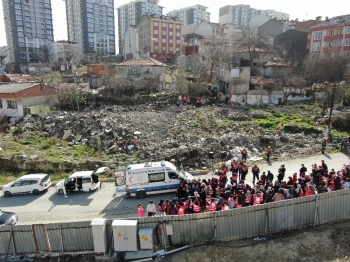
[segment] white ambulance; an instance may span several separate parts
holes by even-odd
[[[192,175],[181,170],[171,163],[167,161],[162,161],[160,162],[150,162],[138,164],[133,164],[120,168],[115,172],[116,194],[119,195],[125,194],[139,198],[145,198],[147,195],[161,193],[174,192],[179,186],[181,179],[183,179],[189,182],[193,179]]]

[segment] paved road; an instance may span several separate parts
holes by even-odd
[[[19,224],[48,223],[78,221],[89,221],[97,217],[104,217],[110,219],[121,217],[133,217],[137,216],[136,209],[137,204],[141,203],[145,208],[149,200],[153,199],[156,204],[162,199],[172,199],[175,194],[162,194],[150,196],[143,200],[135,199],[125,199],[121,196],[115,196],[115,190],[114,183],[103,183],[102,188],[95,192],[76,194],[66,197],[56,194],[52,186],[49,190],[40,195],[23,195],[7,198],[3,196],[0,197],[0,208],[4,210],[13,211],[19,215]],[[320,164],[323,158],[331,169],[339,170],[343,165],[349,162],[349,156],[338,152],[337,154],[312,156],[301,159],[270,163],[262,162],[257,162],[262,172],[270,170],[276,177],[277,169],[284,163],[286,167],[286,178],[293,173],[298,171],[302,162],[310,170],[311,165],[315,163]],[[201,175],[195,176],[202,178],[211,178],[211,174]],[[252,174],[248,173],[247,182],[252,182]],[[250,167],[253,163],[247,163]]]

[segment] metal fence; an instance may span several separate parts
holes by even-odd
[[[171,244],[179,244],[200,243],[206,241],[224,241],[245,238],[260,235],[266,235],[287,230],[317,225],[350,217],[350,189],[300,198],[231,210],[211,213],[205,213],[180,216],[173,216],[134,218],[138,220],[138,228],[152,228],[157,229],[154,233],[154,243]],[[14,255],[41,252],[54,252],[65,253],[83,251],[93,251],[93,238],[90,220],[85,222],[59,223],[49,224],[21,225],[13,227],[9,226],[0,227],[0,255]],[[107,220],[107,238],[108,248],[113,248],[113,230],[111,225],[114,220]],[[166,235],[166,224],[171,224],[173,228],[173,234],[171,238],[158,236],[159,233]]]

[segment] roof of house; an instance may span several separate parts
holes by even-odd
[[[350,14],[345,15],[333,17],[331,18],[326,21],[320,23],[316,25],[311,27],[311,29],[315,29],[316,28],[328,26],[335,25],[343,23],[350,23]]]
[[[133,66],[137,65],[142,66],[162,66],[166,67],[167,65],[163,63],[159,62],[159,61],[149,57],[145,58],[141,58],[128,60],[124,62],[116,64],[116,66]]]
[[[13,94],[24,90],[30,88],[39,84],[40,83],[1,83],[0,86],[0,93],[5,94],[3,93],[9,94]]]
[[[276,83],[272,80],[268,79],[264,77],[259,77],[255,76],[251,78],[250,83],[252,85],[267,86],[271,84],[275,84]]]
[[[24,83],[36,83],[40,82],[40,80],[30,75],[22,74],[5,74],[5,75],[11,82]]]
[[[87,82],[83,82],[85,83],[78,83],[80,84],[72,83],[59,83],[53,84],[54,87],[60,90],[63,90],[75,87],[81,89],[83,89],[89,86],[89,83]]]
[[[291,66],[287,64],[282,62],[270,62],[272,61],[268,62],[263,66],[266,67],[289,67]]]

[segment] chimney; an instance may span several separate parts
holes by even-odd
[[[135,59],[139,59],[140,57],[139,42],[139,31],[137,27],[135,31],[136,32],[135,36],[136,52]]]
[[[321,21],[322,17],[323,16],[317,16],[316,19],[316,21]]]
[[[329,17],[327,15],[325,18],[325,21],[329,21]]]

